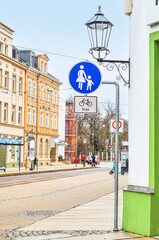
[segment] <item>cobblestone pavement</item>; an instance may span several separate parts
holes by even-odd
[[[82,175],[65,178],[57,179],[14,186],[2,188],[1,190],[0,199],[1,208],[0,215],[1,222],[0,227],[0,240],[6,239],[10,240],[15,238],[13,238],[15,234],[26,234],[25,232],[19,232],[18,228],[27,226],[40,220],[53,215],[57,213],[65,211],[98,198],[106,194],[114,191],[114,177],[109,175],[107,171],[103,171],[95,173]],[[127,175],[121,176],[119,182],[121,188],[127,185]],[[74,236],[78,232],[57,232],[58,234],[69,235]],[[81,231],[77,234],[89,234],[89,232],[81,232]],[[33,232],[27,234],[42,234],[38,232]],[[95,233],[98,234],[98,231]]]

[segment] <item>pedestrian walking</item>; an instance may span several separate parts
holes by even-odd
[[[85,155],[82,155],[81,158],[83,166],[84,168],[85,166]]]
[[[76,155],[74,162],[75,162],[75,166],[77,167],[78,159]]]
[[[93,153],[92,160],[92,166],[95,166],[95,155]]]
[[[35,157],[33,161],[33,168],[34,170],[36,165],[37,167],[37,158]]]

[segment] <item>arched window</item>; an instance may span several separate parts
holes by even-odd
[[[45,144],[45,157],[48,158],[48,139],[46,139]]]
[[[43,151],[43,141],[41,137],[39,147],[39,155],[42,159]]]

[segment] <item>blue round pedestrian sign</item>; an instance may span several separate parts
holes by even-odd
[[[84,94],[88,94],[93,92],[100,86],[101,80],[101,74],[99,69],[93,64],[89,62],[81,62],[77,64],[71,69],[69,76],[69,80],[71,85],[74,90],[80,93]]]

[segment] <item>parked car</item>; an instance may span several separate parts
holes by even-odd
[[[95,162],[97,164],[95,165],[100,164],[100,160],[98,156],[95,156]]]
[[[86,159],[87,164],[92,164],[92,156],[88,156]]]

